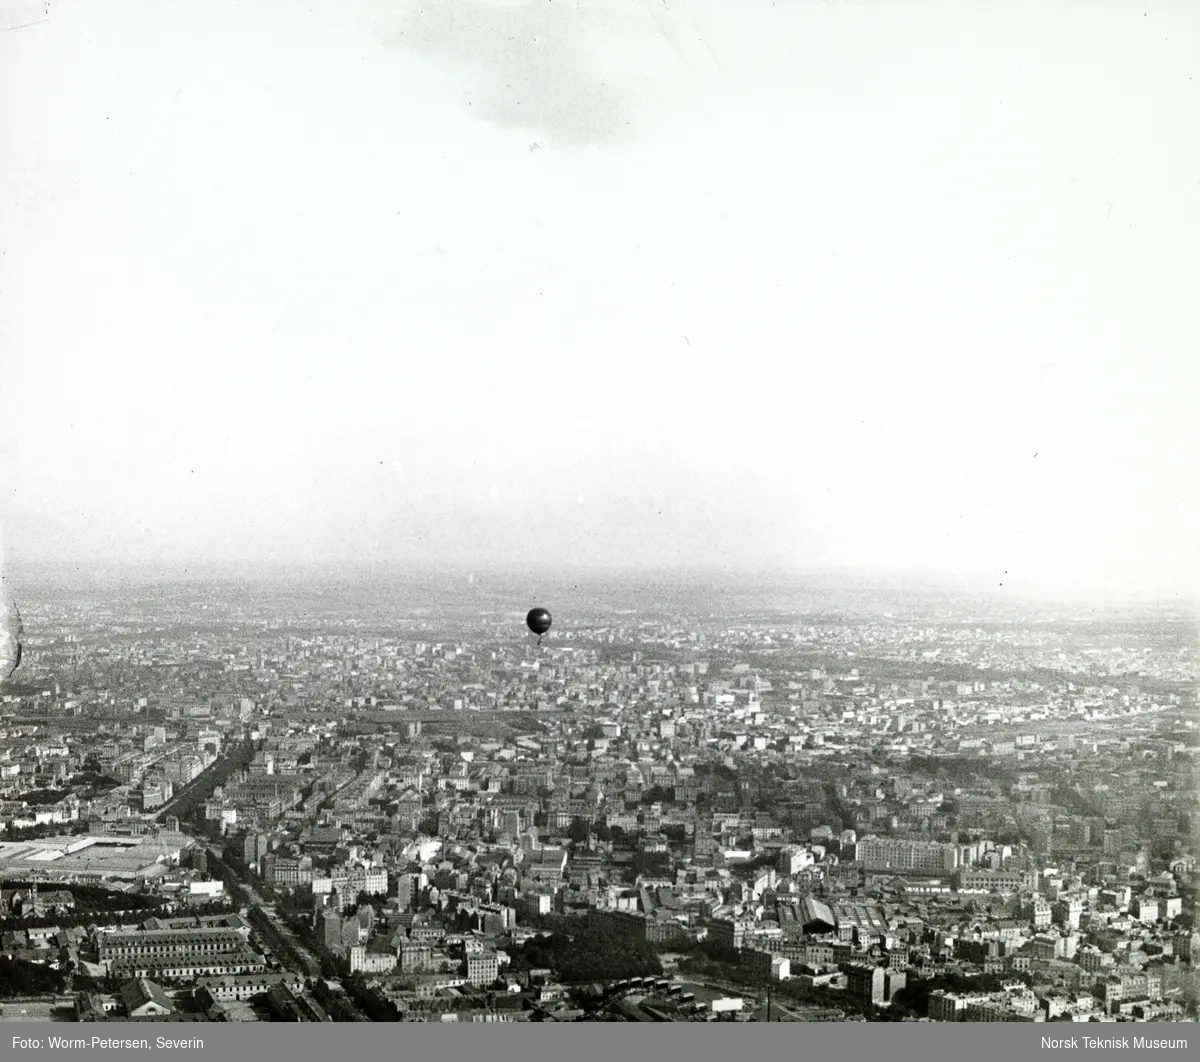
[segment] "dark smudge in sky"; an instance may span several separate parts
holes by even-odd
[[[415,4],[383,32],[386,45],[411,50],[438,64],[454,63],[462,77],[461,103],[480,118],[512,129],[528,131],[534,138],[545,137],[553,148],[580,149],[619,142],[634,131],[637,117],[631,104],[636,91],[628,72],[606,68],[591,40],[619,38],[639,9],[635,4],[623,15],[546,1],[533,6],[455,0]]]
[[[7,600],[2,578],[0,578],[0,684],[7,680],[20,665],[22,652],[21,638],[23,633],[21,617],[14,602]]]

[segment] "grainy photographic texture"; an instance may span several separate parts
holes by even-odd
[[[1194,1020],[1197,1014],[1196,571],[1197,226],[1200,221],[1200,5],[1178,2],[850,0],[14,0],[0,4],[0,509],[5,531],[0,687],[0,1018],[29,1020],[762,1022]]]
[[[7,599],[7,595],[0,591],[0,682],[7,678],[19,667],[22,655],[21,638],[23,631],[20,615],[15,603]]]

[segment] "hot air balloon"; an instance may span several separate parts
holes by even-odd
[[[527,615],[526,619],[527,627],[538,636],[540,646],[542,637],[550,629],[552,621],[551,615],[547,609],[540,607],[532,609]]]

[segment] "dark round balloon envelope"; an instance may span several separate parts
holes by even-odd
[[[552,621],[550,613],[547,609],[538,607],[531,610],[527,615],[526,619],[527,625],[532,632],[540,636],[544,634],[550,629]]]

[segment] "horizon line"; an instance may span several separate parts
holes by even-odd
[[[8,582],[21,575],[56,574],[152,576],[171,580],[197,576],[307,574],[342,572],[445,572],[504,576],[583,577],[637,577],[810,580],[825,584],[833,582],[849,589],[959,592],[1017,601],[1035,598],[1045,602],[1076,605],[1101,601],[1150,605],[1187,605],[1197,612],[1197,594],[1185,588],[1140,587],[1116,582],[1104,588],[1079,582],[1033,579],[1023,582],[1009,577],[1009,590],[991,574],[980,572],[959,573],[921,569],[887,569],[847,565],[827,565],[804,568],[782,564],[674,563],[544,562],[438,560],[429,558],[251,559],[193,559],[189,560],[24,558],[8,556]]]

